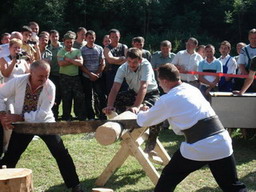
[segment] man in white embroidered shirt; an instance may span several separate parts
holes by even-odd
[[[167,165],[163,170],[154,192],[167,192],[174,191],[175,187],[186,177],[191,173],[199,169],[205,165],[208,165],[214,177],[221,189],[225,192],[243,192],[247,191],[246,186],[242,183],[238,181],[232,147],[231,140],[229,133],[225,130],[214,111],[198,89],[186,83],[181,83],[180,76],[178,69],[172,64],[165,64],[158,68],[158,76],[159,84],[163,89],[166,94],[162,95],[155,105],[149,109],[143,108],[144,111],[139,111],[137,118],[138,125],[143,126],[151,126],[159,123],[167,119],[176,134],[185,136],[186,141],[181,143],[180,149],[176,151]]]
[[[30,69],[31,73],[26,75],[17,77],[9,81],[0,88],[0,111],[4,113],[6,106],[4,100],[5,98],[14,97],[14,102],[13,106],[14,110],[14,114],[9,114],[1,115],[1,122],[4,129],[13,129],[12,122],[22,121],[31,122],[54,122],[55,120],[51,109],[54,103],[55,97],[55,85],[48,79],[50,71],[50,66],[46,61],[40,60],[31,64]],[[75,166],[72,159],[64,145],[60,136],[58,135],[38,135],[46,144],[51,153],[57,162],[61,174],[67,187],[72,188],[72,192],[83,192],[80,188],[79,181],[75,168]],[[24,152],[34,136],[33,134],[26,134],[16,133],[14,129],[10,141],[8,149],[3,158],[0,162],[0,166],[5,165],[9,168],[14,168],[23,152]]]

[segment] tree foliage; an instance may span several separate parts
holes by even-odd
[[[255,28],[256,14],[255,10],[256,4],[256,0],[40,0],[11,0],[2,2],[0,9],[0,20],[1,32],[9,32],[15,30],[19,30],[21,26],[26,24],[30,21],[36,21],[40,24],[40,28],[44,30],[56,29],[63,33],[69,30],[75,30],[80,26],[95,30],[98,37],[102,37],[110,28],[116,28],[120,30],[124,41],[129,44],[133,36],[140,35],[145,37],[149,45],[153,49],[157,49],[161,40],[168,39],[175,43],[174,47],[178,49],[182,47],[184,40],[191,36],[195,36],[203,43],[209,43],[216,44],[225,39],[235,43],[239,41],[246,41],[248,29]]]

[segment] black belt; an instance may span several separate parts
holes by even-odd
[[[184,130],[183,131],[183,132],[185,136],[186,142],[191,144],[208,137],[219,133],[224,131],[225,129],[219,119],[218,116],[212,116],[198,121],[195,125],[188,129]]]

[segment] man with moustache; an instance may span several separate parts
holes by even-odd
[[[153,105],[159,97],[158,85],[155,79],[153,68],[148,60],[142,58],[142,51],[137,48],[130,48],[127,53],[127,62],[120,66],[117,71],[112,88],[108,97],[107,107],[103,109],[104,113],[107,115],[116,110],[118,114],[127,110],[134,112],[136,112],[141,105],[145,105],[149,107],[153,106]],[[154,149],[159,131],[159,127],[155,126],[150,128],[149,138],[144,151],[148,153],[154,153]],[[119,91],[125,78],[130,90],[124,91]]]
[[[14,129],[12,122],[18,122],[22,121],[34,123],[35,122],[54,122],[55,120],[51,109],[54,103],[55,95],[55,85],[48,79],[50,71],[50,66],[46,61],[40,60],[31,64],[30,69],[31,73],[23,76],[16,77],[9,81],[0,88],[0,117],[2,126],[6,129]],[[72,192],[82,192],[79,181],[73,161],[68,151],[65,147],[61,138],[59,135],[38,135],[46,144],[51,153],[57,162],[61,174],[67,187],[72,188]],[[9,168],[14,168],[23,153],[35,135],[31,134],[26,134],[13,132],[9,144],[8,150],[3,158],[0,162],[0,166],[5,165]],[[14,97],[14,114],[6,114],[5,111],[6,107],[5,98]]]

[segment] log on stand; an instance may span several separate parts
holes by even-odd
[[[14,127],[13,131],[20,133],[31,134],[41,135],[62,134],[60,135],[69,134],[73,134],[86,133],[95,132],[98,127],[107,122],[115,122],[121,124],[122,126],[129,127],[129,129],[137,128],[138,126],[135,119],[129,119],[125,120],[101,120],[87,121],[59,122],[53,122],[35,123],[21,122],[17,122],[13,123]]]
[[[109,122],[102,125],[97,128],[96,131],[95,137],[98,142],[103,145],[108,145],[114,143],[116,140],[121,139],[121,146],[117,153],[116,153],[111,161],[96,181],[96,185],[100,186],[104,186],[113,173],[122,165],[129,156],[129,155],[133,155],[138,161],[148,176],[155,185],[159,178],[159,174],[151,162],[152,157],[142,151],[141,145],[147,138],[148,134],[147,131],[147,127],[140,128],[139,126],[134,129],[129,129],[129,126],[126,125],[122,126],[121,124]],[[155,148],[159,156],[158,158],[161,159],[162,164],[166,165],[169,161],[171,159],[158,139],[157,141],[156,148]],[[136,115],[128,111],[127,111],[117,116],[112,119],[113,121],[118,120],[129,120],[136,119]]]
[[[146,127],[139,127],[136,122],[136,115],[131,112],[127,111],[109,120],[100,120],[77,122],[63,122],[41,123],[37,123],[17,122],[13,124],[14,128],[13,130],[19,133],[32,134],[38,135],[61,134],[73,134],[95,132],[96,130],[95,138],[103,145],[108,145],[114,143],[116,140],[121,139],[121,147],[116,153],[111,161],[96,181],[96,185],[101,186],[105,185],[105,184],[113,173],[122,165],[129,156],[129,155],[133,155],[137,160],[153,183],[156,184],[159,178],[159,174],[153,165],[150,160],[154,159],[149,155],[143,152],[141,146],[147,138],[149,136],[146,132],[148,128]],[[157,139],[155,150],[157,154],[156,158],[161,160],[161,164],[165,165],[169,162],[170,158],[161,143]],[[153,161],[155,162],[159,160]]]
[[[32,192],[33,190],[32,171],[33,170],[28,169],[18,168],[8,169],[10,168],[6,169],[0,169],[0,191],[3,192]]]

